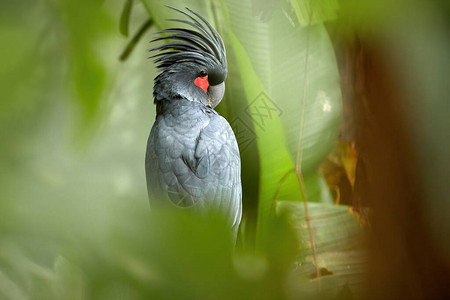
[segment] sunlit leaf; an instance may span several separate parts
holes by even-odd
[[[339,0],[291,0],[290,2],[296,14],[299,23],[303,26],[307,26],[332,20],[337,18],[339,7]]]
[[[273,179],[273,172],[276,170],[280,179],[288,171],[293,168],[293,164],[287,152],[284,152],[277,149],[278,155],[276,156],[270,154],[279,146],[284,144],[283,135],[281,124],[278,118],[274,118],[267,122],[268,130],[264,130],[255,126],[256,139],[258,146],[259,155],[264,158],[260,162],[260,181],[258,217],[258,228],[260,236],[264,235],[268,225],[267,223],[272,209],[272,200],[275,194],[277,182],[266,178],[269,176]],[[230,33],[231,42],[233,46],[233,50],[237,58],[238,64],[241,71],[246,93],[247,101],[250,101],[262,93],[264,93],[264,88],[260,83],[251,66],[245,51],[240,45],[239,41]],[[278,144],[274,142],[274,138],[281,139]],[[273,168],[278,164],[283,168]]]
[[[304,175],[316,169],[334,146],[339,129],[339,125],[342,109],[339,76],[332,46],[329,40],[326,30],[320,25],[308,28],[292,27],[281,12],[274,13],[270,22],[264,24],[256,18],[236,16],[230,20],[232,27],[247,53],[258,76],[264,85],[272,102],[278,107],[286,138],[286,144],[294,162],[297,158],[298,145],[302,153],[302,168]],[[246,6],[241,5],[242,10],[250,10]],[[300,141],[299,140],[303,125],[303,132]]]

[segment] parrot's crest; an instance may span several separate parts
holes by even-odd
[[[151,49],[148,51],[161,51],[153,57],[158,69],[164,71],[177,64],[189,62],[200,65],[209,70],[210,73],[209,78],[211,85],[215,85],[224,81],[226,77],[227,71],[226,53],[224,44],[219,34],[202,16],[188,8],[186,9],[190,14],[169,6],[168,7],[188,17],[190,20],[172,19],[168,19],[168,21],[173,21],[189,25],[195,30],[183,28],[171,28],[159,31],[157,34],[164,34],[169,33],[169,35],[156,38],[151,42],[163,40],[174,40],[166,44]]]

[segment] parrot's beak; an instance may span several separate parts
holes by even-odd
[[[212,86],[212,85],[208,87],[207,93],[208,95],[208,103],[210,107],[214,108],[219,104],[222,99],[224,95],[225,89],[225,84],[224,82],[220,83],[220,84]]]

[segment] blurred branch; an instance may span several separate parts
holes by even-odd
[[[139,41],[145,32],[150,28],[153,23],[152,19],[149,19],[142,25],[138,31],[133,37],[128,44],[120,56],[120,61],[125,61],[129,56],[134,49],[136,45]]]
[[[120,33],[126,37],[128,37],[129,29],[129,22],[131,13],[131,9],[133,4],[133,0],[127,0],[125,1],[120,20],[120,24],[119,27]]]

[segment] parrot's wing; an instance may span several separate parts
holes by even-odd
[[[202,195],[212,208],[222,213],[225,213],[227,218],[232,226],[237,228],[240,222],[242,211],[241,165],[239,151],[235,136],[230,126],[226,120],[219,115],[215,115],[210,122],[201,132],[197,140],[193,159],[184,159],[196,177],[202,179],[204,183],[202,190]]]

